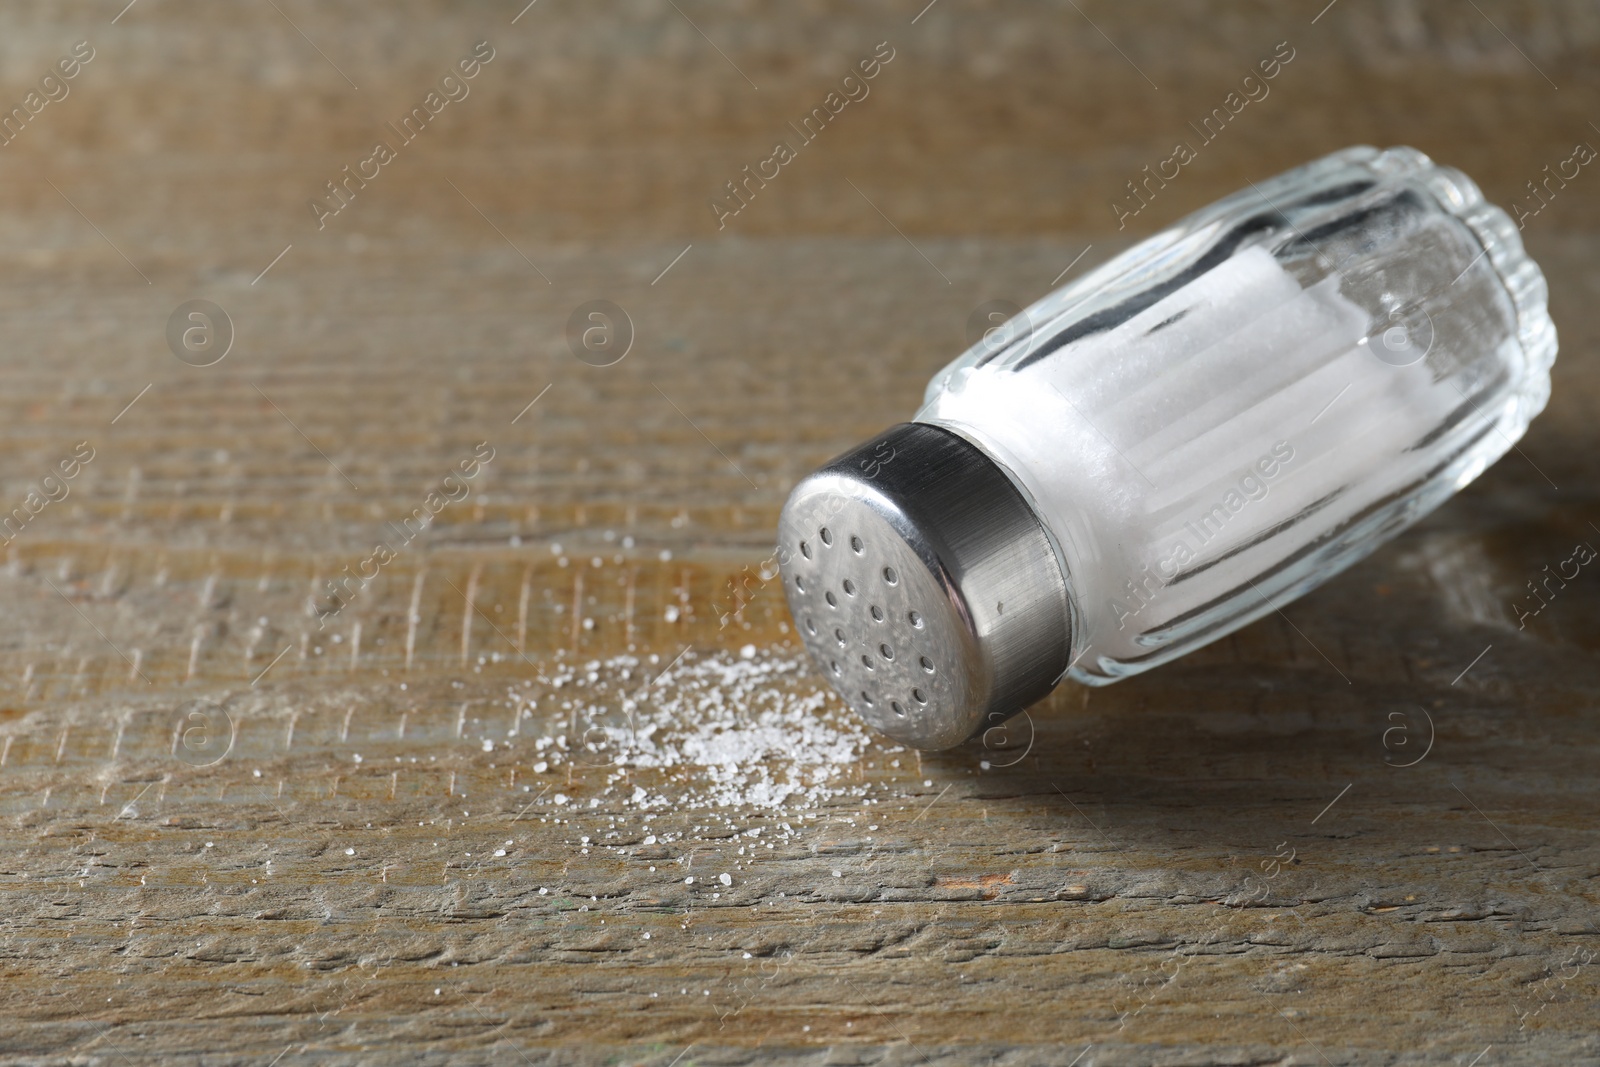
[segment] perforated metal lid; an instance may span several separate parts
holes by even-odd
[[[1004,471],[970,442],[940,427],[910,422],[890,429],[805,478],[792,493],[780,518],[779,559],[789,605],[804,643],[844,700],[870,724],[899,741],[924,749],[950,748],[989,728],[1047,694],[1069,664],[1070,634],[1066,576],[1037,517]]]

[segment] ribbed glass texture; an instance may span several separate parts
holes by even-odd
[[[1546,401],[1556,342],[1541,271],[1525,256],[1516,227],[1468,178],[1412,149],[1356,147],[1263,181],[1196,213],[1031,306],[945,368],[931,383],[917,420],[946,427],[978,445],[1008,471],[1041,516],[1060,554],[1073,600],[1073,678],[1100,685],[1171,660],[1278,608],[1350,565],[1443,502],[1511,448]]]

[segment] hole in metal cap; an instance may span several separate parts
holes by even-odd
[[[805,620],[805,624],[809,633],[814,635],[817,633],[817,629],[812,618],[808,616]]]
[[[835,675],[841,675],[841,669],[836,661],[830,661],[830,668]]]
[[[887,644],[881,644],[879,647],[880,653],[885,660],[891,660],[895,657],[892,648]]]
[[[794,583],[797,590],[804,592],[805,590],[803,579],[800,575],[794,575]]]
[[[831,546],[833,540],[831,531],[826,527],[822,527],[819,532],[819,536],[825,546]]]
[[[856,587],[854,582],[849,579],[844,579],[842,586],[847,595],[854,596],[856,592]]]
[[[909,611],[908,616],[910,624],[914,627],[920,629],[923,627],[923,621],[921,615],[915,611]]]
[[[860,694],[861,698],[867,705],[871,706],[875,704],[872,698],[863,690]]]
[[[869,656],[864,653],[861,657],[862,664],[870,671],[874,671],[876,669]]]
[[[808,560],[812,558],[811,550],[808,542],[803,540],[799,542],[799,547],[802,554]]]
[[[892,710],[895,715],[900,717],[904,717],[906,713],[905,710],[898,701],[891,701],[890,704]]]
[[[920,689],[914,688],[912,692],[913,699],[919,703],[924,704],[928,702],[925,694]]]
[[[877,622],[883,622],[885,618],[883,610],[877,605],[872,605],[870,611],[872,618]]]
[[[887,566],[883,568],[882,575],[886,583],[892,586],[898,584],[898,575],[892,567]]]
[[[837,599],[831,591],[826,591],[824,595],[825,600],[830,607],[837,607]]]
[[[920,667],[926,672],[930,674],[934,673],[935,669],[933,662],[927,656],[921,656],[919,659]]]
[[[841,648],[846,647],[847,641],[842,628],[836,628],[834,631],[834,635],[837,642]]]
[[[858,554],[862,554],[864,550],[864,545],[862,539],[858,536],[852,535],[850,539],[850,545],[853,551]]]

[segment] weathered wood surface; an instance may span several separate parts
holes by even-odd
[[[1527,224],[1564,340],[1551,404],[1520,449],[1400,542],[1289,610],[1176,665],[1106,690],[1062,689],[1006,738],[923,759],[862,738],[801,663],[761,564],[785,489],[815,463],[908,412],[983,300],[1031,301],[1089,245],[1078,271],[1220,193],[1348,142],[1411,143],[1467,170],[1504,204],[1593,130],[1600,18],[1589,4],[1300,3],[982,4],[799,5],[428,3],[378,6],[97,1],[0,5],[0,100],[13,101],[84,38],[96,56],[0,155],[0,436],[5,512],[83,440],[95,457],[6,547],[0,644],[0,1060],[21,1063],[623,1063],[1478,1064],[1599,1062],[1596,794],[1600,579],[1587,568],[1522,630],[1512,604],[1579,541],[1600,542],[1595,440],[1598,175],[1584,171]],[[896,50],[871,89],[719,231],[707,202],[884,40]],[[496,51],[472,85],[319,231],[307,204],[479,40]],[[1296,58],[1196,161],[1119,234],[1109,203],[1285,39]],[[321,630],[317,597],[485,440],[496,454],[469,489]],[[598,297],[626,307],[638,337],[620,364],[588,367],[568,351],[568,315]],[[224,306],[237,335],[222,363],[188,367],[167,350],[167,317],[192,298]],[[730,578],[754,597],[726,626]],[[753,781],[802,789],[762,807]]]

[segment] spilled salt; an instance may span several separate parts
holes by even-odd
[[[873,740],[864,726],[812,676],[809,665],[801,657],[747,647],[734,654],[685,652],[663,670],[634,655],[555,665],[536,683],[507,687],[515,721],[553,714],[553,732],[532,738],[536,774],[561,769],[585,772],[585,781],[596,783],[595,771],[604,773],[604,788],[622,788],[627,805],[639,809],[750,808],[804,812],[841,797],[866,795],[853,770]],[[551,802],[562,807],[573,799],[557,792]],[[641,781],[633,775],[640,771],[662,772]],[[528,743],[525,734],[512,747]]]

